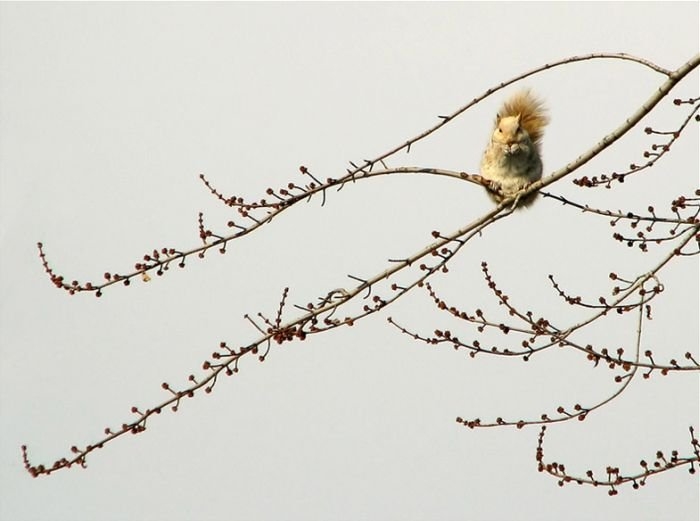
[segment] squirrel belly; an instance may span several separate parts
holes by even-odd
[[[539,147],[544,127],[549,122],[542,102],[526,90],[515,95],[505,103],[498,114],[490,141],[482,157],[480,172],[482,177],[487,181],[487,191],[493,200],[499,204],[505,198],[513,196],[519,191],[542,177],[543,168]],[[528,206],[538,197],[535,192],[520,200],[519,205]]]

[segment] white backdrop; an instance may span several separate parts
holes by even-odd
[[[265,364],[244,360],[239,374],[150,423],[147,433],[118,440],[88,458],[88,466],[32,480],[23,468],[19,446],[28,443],[32,461],[48,463],[67,455],[69,446],[96,442],[104,428],[130,420],[130,406],[148,407],[165,397],[160,384],[182,385],[223,339],[239,346],[257,337],[244,313],[274,313],[283,287],[290,286],[290,301],[302,304],[350,282],[346,274],[369,277],[385,269],[387,258],[405,257],[431,241],[430,230],[453,231],[491,208],[488,198],[472,184],[416,176],[379,179],[330,193],[325,208],[317,200],[290,211],[252,236],[231,244],[227,256],[213,255],[150,283],[108,289],[101,299],[56,291],[42,271],[35,245],[43,240],[52,265],[68,279],[99,280],[104,271],[124,272],[155,246],[197,246],[197,211],[204,211],[213,228],[230,215],[205,190],[197,178],[202,171],[221,192],[255,198],[300,177],[302,163],[322,178],[341,176],[349,162],[372,157],[410,138],[488,88],[526,70],[570,55],[601,51],[630,52],[675,69],[698,50],[698,3],[610,3],[279,4],[1,3],[0,8],[0,520],[429,519],[698,519],[698,480],[682,470],[666,474],[636,492],[627,486],[613,499],[604,490],[572,485],[562,488],[535,468],[536,428],[469,431],[454,422],[455,417],[535,417],[562,404],[595,403],[615,389],[611,374],[570,353],[551,353],[528,362],[476,357],[414,342],[385,323],[389,315],[423,333],[448,326],[466,340],[477,334],[438,315],[425,294],[415,292],[384,313],[350,327],[274,349]],[[608,272],[640,274],[660,257],[659,249],[643,256],[611,240],[610,224],[542,199],[532,209],[501,222],[456,258],[450,275],[435,282],[444,296],[467,310],[497,308],[478,267],[484,259],[515,304],[566,322],[573,316],[547,285],[551,272],[573,293],[595,298],[609,290]],[[689,451],[688,425],[698,426],[698,375],[678,375],[635,382],[628,392],[585,422],[550,428],[545,459],[565,462],[569,472],[602,471],[609,464],[632,470],[659,449]],[[584,62],[538,75],[526,83],[546,99],[553,117],[544,139],[545,171],[552,172],[580,154],[631,114],[663,80],[633,63]],[[580,191],[565,179],[550,190],[598,206],[643,211],[652,200],[665,202],[697,188],[698,132],[695,124],[664,163],[615,190]],[[663,274],[668,296],[657,307],[643,344],[667,358],[698,350],[698,261],[691,257]],[[505,93],[500,93],[390,164],[475,171],[495,113]],[[586,167],[589,176],[621,168],[639,157],[649,142],[638,132]],[[628,323],[595,330],[589,340],[613,347],[632,345],[635,328]],[[678,112],[667,106],[651,123],[662,129],[676,123]],[[697,97],[697,71],[678,93]]]

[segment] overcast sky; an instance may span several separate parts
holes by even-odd
[[[454,231],[487,211],[492,204],[477,186],[453,180],[408,176],[366,181],[293,209],[249,237],[231,243],[225,256],[213,253],[148,284],[109,288],[101,299],[56,291],[42,269],[35,243],[43,241],[52,266],[68,279],[99,280],[105,271],[126,273],[145,252],[167,245],[185,250],[198,245],[197,214],[202,210],[213,228],[224,231],[229,215],[198,181],[202,171],[224,193],[259,199],[267,188],[303,181],[297,168],[303,163],[321,178],[341,176],[349,162],[374,157],[424,130],[487,89],[522,72],[568,56],[604,51],[632,53],[673,70],[698,52],[698,3],[284,3],[2,3],[0,10],[0,520],[385,520],[462,519],[607,520],[698,519],[698,479],[681,468],[610,499],[604,489],[566,485],[536,471],[537,428],[472,431],[456,425],[455,418],[536,417],[561,405],[596,402],[616,389],[612,373],[571,352],[550,353],[528,362],[476,356],[415,342],[387,325],[387,315],[425,335],[447,326],[466,339],[478,336],[474,329],[439,315],[425,293],[415,292],[382,314],[345,328],[273,349],[265,364],[245,359],[237,376],[220,381],[212,394],[187,401],[178,413],[154,418],[145,434],[121,438],[88,458],[88,466],[32,480],[23,468],[19,446],[28,444],[33,462],[49,464],[69,453],[69,446],[96,442],[105,427],[131,420],[130,406],[151,407],[165,397],[161,382],[182,386],[222,340],[239,346],[257,338],[244,313],[275,313],[283,287],[290,286],[290,302],[303,305],[334,288],[351,285],[347,273],[368,278],[431,242],[431,230]],[[572,292],[594,300],[610,291],[609,271],[635,276],[648,270],[665,253],[661,247],[643,255],[614,241],[608,221],[545,200],[498,223],[456,257],[450,274],[434,282],[444,296],[463,309],[500,311],[479,270],[483,260],[515,304],[570,325],[578,315],[559,300],[546,279],[552,273]],[[698,427],[698,374],[635,381],[625,394],[585,421],[550,427],[545,459],[564,462],[570,472],[604,471],[606,464],[632,470],[659,450],[689,452],[688,425]],[[592,60],[542,73],[523,82],[545,98],[553,119],[543,139],[545,172],[562,167],[623,122],[665,79],[634,63]],[[593,205],[643,212],[649,204],[666,211],[671,200],[698,187],[698,129],[691,124],[669,159],[612,190],[580,190],[566,178],[548,190]],[[646,328],[643,345],[668,360],[698,347],[698,260],[689,257],[661,274],[666,290]],[[424,166],[476,173],[495,113],[510,89],[496,95],[389,163],[393,166]],[[681,114],[668,101],[634,133],[580,171],[580,177],[625,168],[650,144],[642,126],[676,129]],[[633,345],[635,321],[608,321],[590,331],[584,341],[612,347]],[[697,70],[677,89],[677,97],[697,97]],[[503,345],[502,335],[478,337]]]

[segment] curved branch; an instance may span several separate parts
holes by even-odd
[[[548,464],[544,464],[544,451],[543,446],[546,426],[542,426],[538,438],[536,457],[539,472],[546,472],[552,476],[559,479],[558,484],[562,486],[567,483],[575,482],[579,484],[584,484],[609,487],[608,493],[611,497],[618,494],[616,487],[628,483],[632,483],[632,487],[636,489],[645,485],[648,478],[673,469],[688,465],[691,466],[688,470],[691,475],[696,473],[695,464],[700,462],[700,443],[695,436],[694,427],[689,427],[693,456],[680,457],[677,450],[672,450],[670,458],[666,458],[662,451],[656,451],[655,460],[651,466],[644,460],[639,461],[643,471],[627,475],[623,475],[618,467],[607,466],[606,470],[607,478],[596,479],[592,470],[586,471],[586,477],[578,476],[573,476],[567,473],[565,465],[560,463],[553,462]]]
[[[561,65],[594,59],[618,59],[636,62],[668,76],[668,80],[662,84],[652,97],[617,129],[603,138],[598,144],[561,169],[533,184],[511,198],[505,198],[498,209],[506,208],[515,203],[522,197],[557,181],[582,166],[625,134],[665,96],[679,82],[700,63],[700,54],[696,55],[675,71],[668,71],[646,60],[622,53],[595,53],[573,57],[547,64],[515,77],[484,93],[448,116],[441,117],[441,122],[422,133],[372,160],[366,160],[362,166],[356,166],[341,178],[328,180],[325,184],[318,186],[309,185],[305,191],[280,202],[271,213],[261,220],[251,217],[245,209],[244,216],[253,220],[254,224],[226,237],[220,236],[213,243],[205,243],[208,235],[200,225],[200,235],[205,242],[203,246],[182,252],[172,248],[162,248],[144,256],[145,263],[136,263],[136,270],[126,275],[105,273],[106,282],[99,284],[89,282],[82,284],[75,280],[68,284],[62,275],[55,274],[46,261],[42,243],[38,243],[42,262],[54,285],[71,293],[93,291],[97,296],[101,296],[101,290],[119,282],[129,286],[132,277],[141,276],[146,280],[145,273],[154,269],[159,276],[174,262],[178,262],[178,266],[184,267],[185,258],[196,253],[201,258],[210,248],[219,247],[221,253],[225,252],[226,245],[229,241],[248,234],[265,224],[286,208],[319,192],[325,196],[325,190],[333,186],[341,188],[349,181],[394,173],[423,173],[462,178],[478,184],[483,184],[479,176],[460,174],[432,168],[418,169],[407,167],[386,170],[373,175],[372,170],[377,163],[384,164],[384,160],[405,148],[409,151],[411,145],[427,137],[470,108],[499,90],[524,78]],[[230,221],[230,227],[241,228]],[[308,173],[305,167],[301,167],[302,173]],[[160,254],[165,257],[161,261]]]

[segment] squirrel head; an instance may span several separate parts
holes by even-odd
[[[511,126],[512,134],[515,135],[515,122],[508,118],[517,118],[517,124],[521,126],[525,131],[531,142],[537,147],[541,141],[545,126],[549,123],[549,118],[543,101],[537,97],[528,89],[524,89],[510,97],[502,106],[497,117],[495,126],[498,128],[501,122],[506,122]]]
[[[506,117],[497,116],[496,125],[492,137],[492,141],[501,146],[506,153],[512,154],[520,152],[529,152],[532,143],[528,133],[521,124],[521,114],[513,116],[504,116]]]

